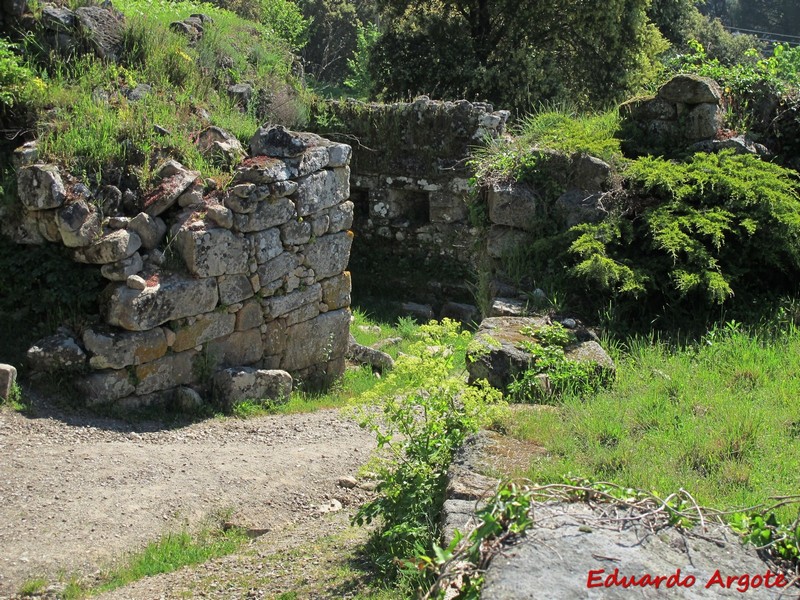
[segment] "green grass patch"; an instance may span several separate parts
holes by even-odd
[[[48,584],[47,580],[43,578],[34,578],[28,580],[23,583],[19,590],[19,595],[24,597],[35,596],[43,593]]]
[[[535,458],[524,476],[541,483],[560,481],[567,474],[648,490],[662,497],[683,487],[703,505],[726,509],[767,503],[770,496],[796,494],[800,459],[800,405],[795,401],[800,390],[800,333],[794,330],[772,337],[747,332],[734,325],[714,330],[699,343],[676,350],[656,340],[636,340],[630,343],[625,357],[619,362],[616,386],[589,399],[566,395],[557,413],[540,411],[516,415],[506,424],[513,436],[542,445],[548,452],[546,456]],[[784,507],[777,514],[790,522],[796,517],[796,508]]]

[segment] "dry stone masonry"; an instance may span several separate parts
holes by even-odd
[[[107,186],[95,194],[53,165],[41,163],[29,146],[17,152],[20,209],[16,221],[5,231],[21,243],[59,243],[69,248],[74,261],[96,265],[109,282],[102,295],[102,322],[78,333],[65,330],[36,344],[27,354],[34,370],[70,370],[79,373],[79,385],[89,405],[109,404],[127,407],[169,403],[197,405],[197,392],[208,397],[212,390],[218,404],[227,409],[245,399],[286,398],[292,389],[292,377],[315,385],[329,383],[344,372],[349,337],[351,276],[346,272],[352,240],[353,204],[348,200],[350,147],[310,134],[292,132],[280,127],[264,126],[251,139],[251,156],[240,163],[230,185],[224,190],[173,160],[161,165],[154,190],[140,199]],[[211,128],[199,136],[201,147],[228,162],[241,161],[244,151],[236,140],[222,130]]]

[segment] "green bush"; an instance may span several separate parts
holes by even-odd
[[[35,73],[25,65],[23,60],[15,51],[16,47],[0,36],[0,115],[4,111],[12,108],[26,99],[30,92],[30,85],[35,81]]]
[[[661,158],[645,157],[631,163],[625,173],[628,189],[610,217],[598,224],[585,224],[574,228],[578,236],[570,251],[579,260],[572,273],[593,287],[608,293],[638,297],[658,296],[668,304],[690,298],[706,304],[722,304],[741,290],[775,286],[800,274],[800,186],[795,173],[752,156],[722,153],[718,154],[697,154],[684,163],[671,162]]]

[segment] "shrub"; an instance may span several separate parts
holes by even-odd
[[[0,114],[5,111],[24,101],[28,96],[30,84],[36,79],[33,71],[26,66],[23,61],[15,52],[16,47],[0,36]]]

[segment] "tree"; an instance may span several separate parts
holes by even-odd
[[[371,64],[374,80],[382,83],[381,94],[387,97],[402,97],[424,93],[453,98],[487,99],[504,107],[527,111],[537,102],[558,99],[578,104],[603,103],[623,94],[654,54],[664,49],[663,39],[648,20],[647,9],[651,0],[609,0],[605,2],[524,0],[379,0],[383,31],[376,45]]]

